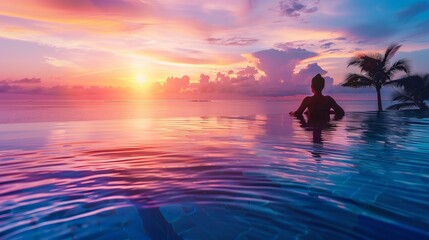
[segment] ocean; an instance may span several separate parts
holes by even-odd
[[[298,108],[299,101],[53,101],[0,101],[0,239],[244,239],[429,239],[429,164],[427,156],[429,152],[429,113],[413,110],[376,112],[376,101],[338,101],[346,111],[346,116],[338,121],[332,121],[329,127],[320,131],[306,127],[287,113]]]

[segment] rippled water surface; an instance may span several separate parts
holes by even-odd
[[[396,112],[351,112],[341,121],[333,122],[331,127],[320,132],[301,127],[298,121],[283,113],[274,113],[238,116],[170,117],[110,120],[0,124],[0,239],[280,239],[429,239],[429,137],[429,114],[416,111]]]

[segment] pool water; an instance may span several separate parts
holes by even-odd
[[[332,123],[331,127],[319,132],[301,126],[298,120],[281,113],[233,116],[183,117],[167,117],[134,119],[0,124],[0,239],[278,239],[429,239],[429,113],[411,111],[351,112],[343,119]]]

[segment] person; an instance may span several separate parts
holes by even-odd
[[[304,98],[299,108],[295,111],[291,111],[289,114],[303,120],[303,113],[307,108],[307,124],[311,126],[327,124],[330,120],[330,114],[334,113],[335,115],[334,119],[337,120],[341,119],[345,114],[344,110],[340,107],[332,97],[323,95],[322,91],[325,85],[325,80],[319,73],[316,76],[312,78],[311,87],[314,96],[308,96]],[[331,109],[334,111],[332,113]]]

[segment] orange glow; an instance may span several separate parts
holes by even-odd
[[[146,83],[147,79],[143,74],[137,74],[136,78],[136,82],[139,84],[143,84]]]

